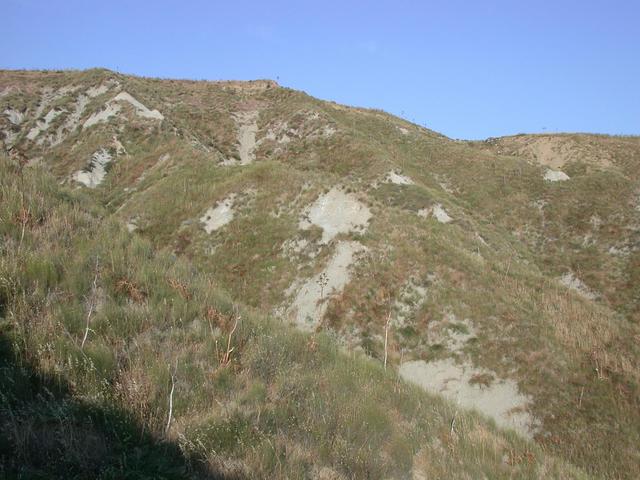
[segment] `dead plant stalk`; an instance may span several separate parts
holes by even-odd
[[[235,315],[235,320],[234,325],[230,332],[229,332],[227,345],[227,349],[223,357],[221,364],[223,367],[229,364],[231,360],[231,355],[235,348],[231,346],[232,337],[237,327],[239,319],[239,315]]]
[[[92,285],[92,288],[90,296],[88,300],[89,305],[89,309],[86,318],[86,323],[84,335],[81,344],[81,350],[83,350],[85,344],[90,330],[90,323],[91,317],[96,307],[97,299],[97,285],[99,265],[99,259],[100,258],[96,257],[95,273]]]
[[[385,324],[385,333],[384,354],[384,369],[386,370],[387,366],[388,354],[388,335],[390,327],[391,313],[389,312],[386,323]]]

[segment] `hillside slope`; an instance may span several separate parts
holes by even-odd
[[[0,233],[2,240],[0,263],[0,474],[5,478],[461,478],[589,478],[583,472],[512,433],[501,432],[480,416],[459,411],[457,406],[411,386],[364,355],[347,354],[328,334],[304,334],[232,302],[207,275],[197,273],[187,261],[154,252],[149,242],[128,233],[124,226],[113,220],[83,192],[60,189],[52,177],[36,167],[23,172],[19,166],[0,157]]]
[[[331,331],[347,351],[361,351],[398,369],[403,377],[487,416],[594,474],[612,478],[627,477],[640,467],[639,341],[640,299],[640,139],[580,135],[511,137],[480,142],[457,142],[381,112],[323,102],[269,82],[196,82],[134,78],[103,70],[81,72],[1,72],[0,77],[0,125],[6,153],[28,169],[40,164],[65,184],[103,207],[105,221],[117,221],[158,248],[189,260],[195,269],[230,293],[232,298],[308,331]]]

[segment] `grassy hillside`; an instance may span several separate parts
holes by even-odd
[[[495,478],[587,478],[584,474],[514,434],[499,431],[488,422],[406,384],[391,371],[366,357],[342,352],[330,335],[301,333],[231,302],[210,279],[179,258],[155,252],[148,242],[128,232],[82,192],[59,189],[52,177],[37,168],[24,170],[3,158],[0,167],[2,257],[0,261],[2,356],[0,471],[8,477],[133,478],[137,476],[243,478],[405,478],[486,477]]]
[[[86,72],[1,72],[0,131],[4,133],[4,150],[29,176],[33,168],[46,170],[63,184],[73,203],[100,219],[76,234],[76,275],[82,274],[83,286],[70,290],[79,299],[64,315],[75,326],[76,343],[83,339],[95,271],[109,281],[95,295],[107,304],[91,314],[106,332],[116,325],[135,333],[161,318],[175,321],[162,335],[145,335],[135,348],[156,355],[159,342],[189,344],[189,359],[194,365],[212,357],[218,361],[234,319],[232,303],[248,305],[234,335],[245,357],[255,352],[280,351],[294,340],[302,350],[281,373],[265,375],[243,363],[236,391],[264,388],[270,401],[294,387],[289,383],[316,385],[319,374],[337,390],[318,401],[335,406],[355,401],[346,397],[352,373],[374,379],[351,407],[358,428],[368,407],[361,410],[362,398],[409,416],[403,405],[416,402],[400,394],[388,395],[398,382],[391,370],[462,403],[469,394],[472,405],[491,415],[483,399],[513,402],[495,420],[507,418],[539,447],[602,478],[629,478],[640,468],[640,139],[588,135],[517,136],[483,142],[458,142],[376,110],[364,110],[321,101],[269,82],[192,82],[128,77],[104,70]],[[393,421],[384,435],[382,464],[365,468],[408,473],[404,457],[418,465],[414,440],[427,430]],[[340,469],[335,458],[349,457],[378,461],[373,451],[328,453],[315,463],[319,443],[284,432],[312,463],[360,478],[365,470]],[[188,361],[165,347],[150,398],[165,409],[172,370],[178,357],[178,373]],[[209,392],[176,397],[176,411],[207,404],[218,377],[197,373]],[[342,365],[388,365],[387,375],[363,373]],[[300,415],[304,427],[330,436],[322,420]],[[318,347],[329,363],[318,366],[305,356]],[[31,280],[59,270],[37,264]],[[412,446],[411,455],[395,452],[402,437]],[[154,411],[155,431],[160,432],[166,410]],[[110,343],[99,355],[119,365]],[[434,367],[462,380],[452,388],[448,377],[433,373]],[[296,323],[313,332],[311,337],[286,329]],[[242,457],[252,471],[274,472]],[[124,320],[119,307],[136,311],[133,321]],[[153,257],[153,266],[136,266],[138,257]],[[184,420],[184,432],[200,422]],[[108,338],[127,338],[121,329]],[[228,291],[226,301],[213,291]]]

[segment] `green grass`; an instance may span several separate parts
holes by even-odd
[[[219,356],[227,329],[206,320],[206,308],[229,309],[232,301],[270,312],[283,304],[286,287],[322,269],[333,248],[324,246],[316,258],[283,254],[283,242],[302,236],[318,237],[319,231],[300,232],[296,226],[303,209],[329,188],[339,184],[361,196],[374,213],[368,230],[357,239],[368,248],[367,256],[354,266],[353,281],[328,304],[324,335],[340,337],[356,327],[360,346],[374,358],[382,358],[384,326],[390,307],[412,278],[428,289],[426,300],[413,311],[402,331],[391,330],[390,362],[394,367],[403,358],[435,359],[450,355],[445,346],[430,343],[428,327],[450,313],[473,324],[479,336],[464,349],[474,364],[516,381],[520,390],[533,398],[532,413],[543,423],[537,444],[597,475],[610,478],[629,477],[640,465],[637,446],[640,441],[638,350],[638,251],[616,256],[607,252],[612,245],[637,245],[637,184],[640,174],[638,138],[577,135],[558,136],[570,142],[572,159],[564,168],[572,181],[546,184],[541,177],[546,169],[504,143],[456,142],[379,111],[342,107],[287,89],[249,90],[250,85],[144,79],[95,70],[86,72],[3,73],[3,77],[35,86],[96,85],[113,76],[141,102],[164,113],[167,120],[153,128],[143,122],[118,120],[75,135],[46,153],[29,142],[18,143],[26,158],[45,154],[44,161],[58,180],[66,180],[73,171],[84,167],[89,156],[117,136],[129,153],[113,162],[105,183],[94,191],[60,190],[36,176],[44,196],[34,195],[24,241],[26,246],[38,225],[55,225],[59,240],[23,248],[20,268],[7,274],[8,293],[15,281],[39,293],[39,310],[46,309],[64,329],[47,331],[65,355],[87,361],[68,344],[70,336],[82,340],[96,256],[100,264],[102,308],[94,313],[94,334],[124,343],[86,346],[86,354],[107,378],[120,368],[121,350],[129,351],[131,342],[138,342],[139,368],[153,373],[163,390],[150,396],[156,416],[166,402],[170,357],[159,361],[150,347],[178,341],[189,347],[183,363],[193,381],[212,386],[202,394],[179,395],[176,405],[203,413],[218,393],[228,395],[255,384],[255,373],[238,366],[245,378],[228,368],[210,376],[202,365]],[[257,150],[257,162],[247,167],[218,168],[219,160],[237,155],[235,123],[230,113],[259,104],[259,138],[275,122],[285,122],[305,133],[329,123],[337,129],[333,137],[307,137],[278,146],[266,141]],[[222,432],[233,421],[243,433],[234,448],[246,442],[260,461],[281,469],[283,451],[271,433],[267,444],[248,437],[242,418],[223,416],[212,424]],[[202,213],[232,192],[241,196],[233,223],[208,236],[198,223]],[[554,278],[570,270],[601,296],[597,303],[586,301],[559,286]],[[417,209],[440,202],[455,221],[446,225],[416,216]],[[8,197],[0,233],[14,237],[20,197]],[[398,170],[416,181],[411,187],[385,184],[372,188],[389,170]],[[1,105],[38,105],[37,94],[4,97]],[[132,238],[117,225],[136,217],[140,234]],[[222,307],[203,292],[229,292]],[[302,459],[289,474],[310,471]],[[610,167],[596,163],[601,154],[611,159]],[[199,422],[185,422],[185,427],[199,432]],[[166,153],[171,158],[158,168],[156,161]],[[60,210],[50,213],[51,194]],[[431,459],[432,473],[445,471]],[[97,98],[86,114],[105,100]],[[591,221],[595,215],[602,221],[598,228]],[[318,447],[311,441],[300,452]],[[192,295],[187,301],[180,284]],[[408,128],[405,136],[396,127]]]
[[[305,335],[235,304],[204,275],[197,272],[183,260],[155,251],[147,241],[129,234],[116,222],[102,219],[100,207],[90,206],[81,193],[58,188],[52,178],[36,169],[19,174],[15,166],[3,159],[0,165],[2,255],[0,259],[0,291],[2,295],[3,381],[1,467],[5,476],[111,478],[129,475],[200,476],[278,478],[300,478],[322,471],[348,478],[405,478],[416,468],[429,477],[489,475],[493,478],[536,478],[542,475],[563,478],[586,478],[581,472],[513,434],[505,433],[473,414],[456,412],[454,406],[402,383],[394,373],[384,371],[379,363],[361,356],[343,353],[329,334]],[[15,214],[23,208],[39,212],[40,221],[26,224],[24,238]],[[234,318],[240,318],[230,343],[234,348],[228,364],[221,363]],[[172,380],[174,388],[171,428],[165,433]],[[449,424],[455,415],[457,424],[452,434]],[[87,316],[90,329],[83,347]]]

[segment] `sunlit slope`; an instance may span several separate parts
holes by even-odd
[[[398,370],[404,377],[489,416],[589,470],[616,478],[637,470],[640,421],[638,400],[639,208],[638,176],[640,148],[639,139],[581,135],[512,137],[481,142],[457,142],[382,112],[327,103],[269,82],[199,82],[143,79],[97,70],[85,72],[3,72],[0,87],[5,150],[19,162],[47,167],[60,181],[104,206],[104,214],[168,253],[189,259],[192,266],[229,292],[232,298],[306,331],[331,331],[348,351],[362,351]]]

